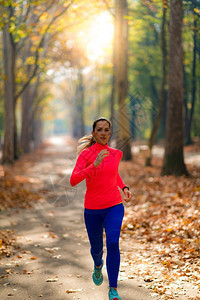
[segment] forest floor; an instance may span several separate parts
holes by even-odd
[[[83,200],[85,188],[84,183],[72,189],[69,183],[69,178],[76,159],[75,151],[76,143],[68,137],[50,138],[41,148],[29,155],[25,155],[11,168],[0,166],[0,299],[6,299],[10,297],[21,300],[42,298],[59,300],[64,299],[99,300],[107,299],[107,285],[106,271],[104,266],[105,282],[101,287],[94,287],[91,278],[91,271],[93,267],[89,251],[89,244],[83,220]],[[160,176],[162,164],[163,147],[154,147],[154,156],[152,162],[152,167],[145,167],[145,147],[133,144],[133,162],[122,161],[120,165],[120,174],[126,184],[130,186],[133,193],[133,198],[130,203],[125,204],[125,214],[120,241],[121,259],[121,265],[119,279],[119,292],[123,300],[178,299],[200,299],[200,210],[200,146],[197,142],[193,146],[185,147],[185,160],[191,177]]]

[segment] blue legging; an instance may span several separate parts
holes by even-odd
[[[107,255],[106,262],[109,284],[110,287],[117,287],[117,281],[119,270],[120,261],[119,240],[122,222],[124,214],[124,207],[122,203],[120,204],[109,208],[98,210],[93,210],[85,209],[84,214],[86,227],[91,247],[91,254],[93,259],[96,266],[100,266],[102,264],[103,248],[103,228],[105,228],[106,236]]]

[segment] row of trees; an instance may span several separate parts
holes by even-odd
[[[61,30],[63,25],[58,23],[59,18],[68,11],[73,1],[9,1],[1,1],[1,15],[0,22],[2,30],[2,53],[3,69],[4,91],[4,124],[3,157],[3,163],[8,163],[12,164],[19,155],[20,148],[19,148],[17,127],[16,112],[17,102],[21,99],[21,109],[22,113],[21,122],[21,139],[20,144],[23,152],[29,152],[31,136],[35,136],[35,140],[39,139],[38,132],[38,122],[40,122],[41,102],[45,96],[39,94],[39,87],[42,83],[46,65],[50,60],[47,54],[56,31]]]
[[[162,1],[158,0],[140,1],[135,2],[124,0],[104,0],[100,1],[72,0],[68,1],[60,0],[53,1],[37,0],[28,1],[18,0],[14,1],[6,0],[0,2],[1,8],[0,24],[2,29],[1,58],[3,62],[2,76],[4,83],[4,93],[0,94],[1,101],[4,105],[4,109],[0,111],[1,120],[3,111],[5,123],[3,130],[4,132],[3,163],[12,163],[19,156],[19,152],[30,152],[31,139],[37,144],[40,139],[42,116],[43,109],[51,97],[50,93],[49,80],[53,82],[54,74],[62,69],[68,74],[60,85],[66,96],[65,97],[72,110],[72,128],[75,137],[85,134],[85,124],[96,117],[95,107],[98,114],[103,114],[112,119],[116,129],[117,146],[123,150],[125,159],[131,159],[131,139],[137,136],[149,138],[149,144],[150,150],[158,137],[165,137],[166,145],[163,173],[187,174],[183,156],[183,142],[192,143],[191,132],[196,136],[200,129],[197,122],[200,112],[200,106],[195,106],[200,87],[198,66],[200,53],[199,22],[199,1],[195,0],[184,2],[184,10],[182,0]],[[78,33],[85,22],[91,17],[106,10],[111,14],[115,28],[112,57],[112,64],[104,59],[103,63],[97,64],[102,77],[94,76],[87,80],[84,72],[91,64],[83,47],[78,39]],[[97,107],[93,106],[98,95],[92,96],[97,88],[97,84],[102,87],[102,94],[98,101]],[[16,117],[16,113],[19,109],[19,103],[22,118]],[[141,127],[141,110],[145,120]],[[183,102],[184,104],[184,128],[183,125]],[[91,116],[86,119],[86,114]],[[147,128],[153,127],[151,131]]]
[[[189,175],[184,162],[183,147],[184,136],[183,133],[183,59],[182,36],[182,17],[183,13],[181,0],[171,0],[170,5],[169,30],[169,69],[167,97],[166,135],[165,138],[165,152],[162,174],[174,174],[179,175],[184,174]],[[125,1],[116,1],[116,36],[115,34],[116,41],[115,45],[116,49],[115,58],[116,70],[115,74],[116,78],[116,92],[118,99],[119,106],[118,119],[118,124],[121,129],[122,140],[126,142],[125,153],[125,158],[129,159],[130,145],[126,138],[130,137],[126,123],[126,114],[123,110],[127,95],[127,89],[126,70],[127,62],[125,61],[126,55],[123,51],[126,47],[126,43],[120,46],[120,42],[116,45],[117,41],[128,39],[125,29],[123,32],[123,24],[126,14],[123,10],[127,7],[127,2]],[[167,0],[163,4],[163,11],[161,33],[162,61],[162,80],[160,89],[159,108],[158,113],[153,123],[153,127],[150,139],[150,151],[155,139],[157,129],[162,116],[165,97],[165,86],[167,83],[167,65],[166,26],[166,22]],[[117,14],[118,10],[123,20],[121,24]]]
[[[20,152],[30,152],[30,140],[34,138],[36,142],[40,139],[38,128],[41,121],[41,117],[42,103],[48,95],[45,91],[46,72],[52,65],[56,58],[52,48],[56,40],[57,35],[69,26],[74,23],[78,13],[77,8],[72,5],[77,1],[70,0],[66,1],[61,0],[55,1],[12,1],[1,1],[1,13],[0,20],[2,39],[1,49],[2,47],[1,58],[3,63],[2,76],[4,83],[3,92],[0,99],[4,99],[4,119],[3,162],[8,163],[13,163],[14,159],[18,158]],[[21,108],[21,117],[19,129],[17,129],[16,109],[19,101]],[[64,56],[69,60],[71,51],[68,49]],[[65,19],[70,15],[69,23],[66,26]],[[81,10],[81,5],[86,4],[80,0],[79,7]],[[43,84],[44,88],[40,88]]]

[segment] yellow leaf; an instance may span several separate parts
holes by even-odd
[[[81,292],[83,290],[81,289],[75,289],[77,290],[72,289],[68,289],[67,291],[66,289],[66,293],[72,293]]]
[[[55,238],[57,237],[53,234],[51,234],[50,236],[51,238]]]
[[[195,249],[194,248],[190,248],[185,250],[187,252],[191,252],[191,253],[195,252]]]
[[[170,262],[168,261],[162,261],[162,264],[168,267],[170,266]]]
[[[27,66],[29,63],[29,65],[33,65],[35,62],[35,57],[33,56],[31,56],[27,58],[26,61]]]
[[[172,242],[179,243],[181,242],[181,238],[179,237],[174,237],[172,240]]]
[[[45,12],[41,15],[40,20],[41,21],[43,21],[47,19],[48,15],[48,14],[49,13]]]
[[[199,14],[200,14],[200,10],[198,8],[194,8],[194,11]]]
[[[167,232],[172,232],[174,230],[170,227],[169,227],[167,228],[166,229]]]
[[[188,219],[184,219],[186,220],[183,220],[183,224],[186,225],[191,223],[192,222]]]

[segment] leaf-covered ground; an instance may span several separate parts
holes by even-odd
[[[152,167],[145,167],[145,158],[142,152],[135,153],[132,162],[120,162],[120,174],[126,184],[130,186],[133,193],[133,199],[126,207],[126,212],[123,224],[121,244],[126,262],[129,266],[128,278],[138,277],[143,279],[145,284],[152,290],[152,295],[159,295],[160,299],[198,299],[198,290],[200,290],[200,213],[200,163],[195,160],[200,150],[198,145],[185,148],[185,153],[190,158],[190,162],[187,166],[192,177],[187,177],[160,176],[162,163],[162,159],[158,157],[153,157]],[[0,209],[19,208],[29,209],[32,204],[42,198],[44,191],[41,190],[43,183],[41,176],[33,176],[26,170],[35,169],[36,174],[39,170],[35,165],[43,155],[43,147],[32,154],[24,156],[11,168],[0,167]],[[13,231],[3,230],[0,234],[0,255],[10,256],[17,248]],[[52,173],[52,168],[57,169],[53,162],[53,153],[52,155],[52,165],[45,165],[46,172]],[[194,293],[188,294],[188,291],[194,291]]]
[[[26,171],[27,165],[34,165],[34,161],[38,160],[42,154],[42,149],[30,155],[26,155],[18,161],[16,163],[13,167],[7,167],[0,165],[0,211],[4,210],[8,210],[12,208],[22,208],[27,209],[31,207],[34,202],[40,200],[42,195],[39,191],[40,185],[40,180],[36,178],[32,178],[28,175]],[[14,251],[18,248],[16,244],[15,233],[11,230],[7,230],[3,229],[5,230],[0,230],[0,260],[2,255],[8,257],[12,255]]]
[[[0,258],[1,260],[1,256],[6,256],[8,257],[12,255],[14,250],[18,248],[16,244],[16,239],[13,231],[11,230],[0,230]]]
[[[31,203],[36,200],[40,198],[37,192],[38,191],[34,191],[34,186],[31,184],[33,183],[31,178],[15,175],[12,168],[5,168],[2,166],[0,166],[0,174],[1,172],[0,181],[0,210],[8,209],[13,207],[17,207],[26,208],[30,207]],[[15,169],[16,173],[17,175],[17,169],[16,171]]]
[[[159,294],[161,299],[184,299],[179,297],[188,294],[187,290],[191,288],[195,291],[200,290],[200,200],[200,164],[187,166],[191,176],[190,178],[169,176],[160,176],[162,160],[158,158],[154,158],[152,163],[153,167],[145,167],[144,158],[142,155],[135,155],[132,163],[126,162],[121,162],[120,173],[127,185],[129,185],[133,193],[133,198],[127,209],[123,225],[123,231],[122,238],[129,241],[128,251],[125,253],[133,276],[136,275],[143,278],[152,290],[152,293]],[[196,294],[195,298],[191,296],[185,299],[199,299]],[[186,151],[190,151],[194,149],[187,148]]]

